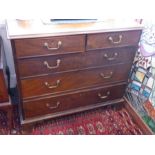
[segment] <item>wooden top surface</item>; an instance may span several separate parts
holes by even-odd
[[[23,20],[22,22],[18,20],[7,20],[6,22],[6,26],[8,39],[12,39],[29,38],[43,37],[56,36],[64,35],[83,34],[93,33],[108,32],[114,31],[133,30],[143,29],[142,25],[130,20],[104,20],[106,21],[97,20],[96,22],[84,23],[63,24],[46,24],[40,19],[36,19],[38,20],[31,20],[24,22]]]

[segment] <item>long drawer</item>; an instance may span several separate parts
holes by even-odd
[[[141,32],[141,30],[133,30],[131,31],[112,32],[103,33],[93,34],[88,34],[87,40],[87,44],[86,49],[89,50],[100,49],[107,48],[118,47],[136,45],[137,47],[140,38]]]
[[[26,119],[34,117],[41,116],[48,114],[52,114],[74,109],[90,105],[95,105],[95,104],[104,102],[113,100],[117,99],[122,98],[124,93],[125,87],[127,85],[123,84],[124,85],[121,84],[119,85],[108,87],[92,89],[88,91],[78,92],[80,93],[69,94],[61,96],[53,97],[49,97],[38,100],[28,101],[23,103],[24,114],[25,118]]]
[[[107,65],[111,65],[113,64],[131,62],[133,59],[135,54],[136,48],[132,47],[127,47],[123,48],[119,48],[111,49],[99,50],[95,51],[85,52],[82,54],[76,53],[78,54],[60,55],[46,57],[32,58],[20,60],[18,61],[18,65],[20,77],[24,77],[40,75],[45,74],[60,72],[67,71],[84,69],[85,68],[95,67]]]
[[[105,84],[123,81],[127,81],[128,76],[131,65],[132,64],[128,63],[126,64],[121,64],[109,66],[104,67],[96,69],[92,69],[80,71],[71,72],[58,74],[54,74],[46,76],[30,78],[25,79],[21,80],[21,82],[22,94],[23,98],[28,98],[35,97],[41,95],[59,93],[67,91],[80,89],[97,85],[99,86]]]
[[[25,39],[18,39],[14,40],[16,50],[16,54],[17,58],[28,57],[32,57],[44,55],[52,55],[69,53],[80,52],[84,52],[85,48],[85,35],[74,35],[72,36],[68,36],[50,37],[41,38]]]

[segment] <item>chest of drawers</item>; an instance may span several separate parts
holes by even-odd
[[[94,33],[85,32],[81,33],[63,34],[58,36],[38,37],[15,38],[11,39],[17,77],[17,83],[20,100],[19,106],[21,122],[22,125],[27,125],[38,121],[74,113],[103,106],[105,105],[124,102],[123,97],[127,83],[128,77],[141,34],[141,29],[133,29],[131,30],[112,30],[108,32],[103,31]]]

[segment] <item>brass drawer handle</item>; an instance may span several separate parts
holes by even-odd
[[[58,59],[55,66],[50,66],[47,61],[44,61],[44,65],[49,69],[54,69],[59,67],[60,65],[61,60],[59,59]]]
[[[122,35],[119,35],[118,41],[114,41],[114,39],[110,36],[108,37],[109,41],[113,44],[120,44],[122,41]]]
[[[44,44],[45,47],[49,50],[56,50],[60,49],[61,45],[62,47],[62,43],[63,42],[59,41],[58,40],[57,47],[49,47],[49,45],[46,41]]]
[[[46,107],[50,109],[55,109],[59,107],[60,103],[59,101],[55,104],[57,105],[52,106],[48,103],[46,103]]]
[[[110,61],[115,60],[117,58],[118,54],[119,53],[115,52],[113,57],[110,57],[106,54],[108,53],[104,54],[104,58],[105,58]]]
[[[112,77],[113,73],[114,72],[111,72],[107,75],[103,74],[105,73],[100,73],[100,76],[105,79],[110,79]]]
[[[56,83],[56,85],[51,85],[47,82],[44,83],[46,87],[50,89],[57,88],[59,86],[60,82],[60,80],[57,80]]]
[[[99,93],[98,92],[98,97],[100,97],[100,99],[105,99],[109,97],[110,93],[110,91],[108,91],[105,96],[103,96]]]

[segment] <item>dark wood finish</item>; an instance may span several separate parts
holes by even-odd
[[[143,132],[143,134],[150,135],[154,134],[153,133],[151,130],[145,123],[142,119],[141,117],[132,106],[130,102],[129,104],[129,102],[125,97],[125,102],[124,103],[125,107],[129,113],[132,117],[134,121],[135,123],[136,121],[136,123],[140,128]]]
[[[139,39],[141,34],[141,30],[132,30],[128,31],[122,31],[91,34],[85,34],[65,36],[24,39],[15,39],[11,41],[13,49],[16,69],[18,89],[20,98],[19,109],[20,112],[21,124],[27,131],[33,123],[43,120],[62,116],[111,104],[116,104],[118,103],[125,104],[123,97],[128,76],[134,56],[138,46]],[[44,45],[45,41],[50,48],[57,48],[59,49],[49,50]],[[61,40],[62,45],[57,44]],[[137,119],[134,121],[142,121]],[[140,127],[144,127],[141,124]],[[134,117],[138,116],[132,115]]]
[[[81,53],[65,55],[60,55],[44,57],[32,58],[20,60],[18,62],[19,71],[20,77],[26,77],[31,76],[42,75],[52,73],[54,73],[72,71],[89,68],[100,67],[102,66],[128,62],[132,63],[132,61],[134,57],[136,49],[136,47],[125,47],[121,48],[109,49],[102,50],[92,51]],[[47,62],[48,63],[50,67],[56,67],[54,68],[48,68],[46,64],[43,63]],[[58,65],[57,63],[60,59],[60,64]]]
[[[32,117],[28,119],[23,120],[22,119],[21,124],[27,126],[25,125],[33,124],[37,122],[43,121],[48,119],[57,118],[55,117],[60,117],[72,114],[81,112],[94,109],[97,108],[98,108],[109,105],[118,104],[122,103],[125,100],[122,98],[118,99],[105,102],[104,101],[104,105],[102,101],[102,103],[94,104],[90,105],[77,108],[76,108],[69,110],[61,112],[50,114],[45,115],[36,117]]]
[[[10,133],[13,126],[13,113],[12,108],[11,101],[8,94],[7,79],[7,78],[4,66],[4,55],[3,57],[2,52],[4,52],[2,46],[2,41],[0,37],[0,109],[7,112],[8,126],[10,130]]]
[[[6,84],[4,76],[4,73],[2,69],[0,69],[0,104],[4,102],[8,102],[9,100],[8,92],[7,91]]]
[[[2,54],[1,37],[0,39],[0,104],[3,102],[8,102],[9,100],[9,98],[6,86],[6,77],[4,69],[4,62]]]
[[[140,39],[141,31],[142,30],[135,30],[133,31],[134,30],[130,31],[114,32],[101,33],[97,34],[89,34],[87,38],[87,45],[86,49],[89,50],[99,49],[108,48],[116,47],[129,46],[138,45],[139,39]],[[109,40],[109,37],[112,37],[113,42],[116,42],[114,43],[112,43],[112,41]],[[122,38],[119,37],[122,36]]]
[[[20,130],[20,134],[25,135],[32,135],[32,129],[34,124],[32,123],[25,123],[21,122],[22,128],[22,130]]]
[[[49,97],[38,100],[38,99],[32,101],[24,102],[23,106],[24,106],[25,119],[28,118],[39,116],[47,114],[51,114],[59,112],[61,112],[72,109],[74,110],[76,108],[82,107],[95,104],[102,103],[113,100],[118,99],[123,97],[126,84],[117,85],[115,86],[102,88],[92,89],[88,91],[83,92],[79,92],[74,94],[61,95],[56,97]]]
[[[22,92],[23,97],[24,99],[32,97],[34,97],[46,94],[51,94],[68,91],[69,90],[76,91],[77,89],[91,87],[97,85],[99,86],[105,84],[112,83],[116,82],[127,81],[128,74],[131,66],[131,64],[119,64],[117,65],[109,66],[96,69],[94,69],[79,71],[72,72],[52,75],[39,77],[32,78],[21,80]],[[46,81],[50,86],[55,88],[48,88],[45,84]],[[59,83],[56,82],[60,81],[59,82]]]
[[[74,35],[72,36],[67,36],[51,37],[43,38],[25,39],[18,39],[13,41],[15,42],[16,54],[17,58],[27,57],[34,56],[52,55],[69,53],[80,52],[84,52],[85,48],[85,36],[83,35]],[[49,44],[49,47],[53,48],[57,48],[58,46],[58,42],[61,41],[62,43],[59,49],[49,50],[44,46],[44,44],[45,42]]]

